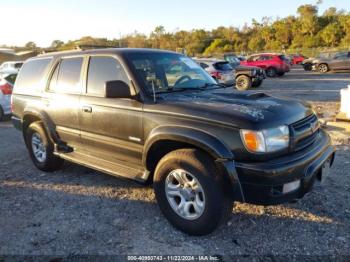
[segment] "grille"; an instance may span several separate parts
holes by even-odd
[[[290,126],[291,136],[291,150],[294,151],[299,151],[313,144],[317,138],[317,137],[319,133],[319,128],[320,126],[317,117],[313,114],[295,123]]]

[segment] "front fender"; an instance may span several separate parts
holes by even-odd
[[[216,159],[233,159],[234,157],[232,153],[223,141],[204,131],[189,127],[171,126],[160,126],[151,132],[146,140],[144,148],[143,158],[143,162],[146,167],[147,157],[148,153],[152,146],[157,142],[164,140],[168,140],[191,144],[207,152],[211,155]]]

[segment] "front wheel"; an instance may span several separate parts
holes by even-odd
[[[276,74],[280,77],[284,76],[285,74],[285,72],[279,72]]]
[[[180,149],[172,152],[163,157],[157,166],[154,177],[154,187],[156,198],[162,212],[172,225],[184,232],[191,235],[203,235],[208,234],[215,230],[221,222],[225,221],[230,215],[232,211],[233,201],[225,197],[223,193],[223,185],[218,171],[212,158],[199,150],[193,149]]]
[[[318,71],[321,73],[327,73],[329,70],[329,68],[327,64],[320,64],[318,67]]]
[[[53,154],[54,150],[54,146],[48,137],[42,123],[40,122],[35,122],[30,124],[26,131],[26,142],[29,153],[32,160],[35,166],[39,169],[43,171],[53,171],[59,169],[63,163],[63,159],[58,157]]]
[[[241,75],[236,78],[236,88],[241,91],[250,89],[252,86],[252,79],[249,77],[245,75]]]

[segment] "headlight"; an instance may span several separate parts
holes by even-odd
[[[257,153],[261,153],[274,152],[287,148],[289,145],[289,127],[284,125],[279,127],[260,131],[245,130],[241,130],[241,137],[244,144],[247,150],[251,152]]]

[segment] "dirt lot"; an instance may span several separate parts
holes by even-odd
[[[207,237],[189,237],[172,228],[162,215],[157,205],[151,188],[141,186],[133,182],[115,178],[86,168],[67,163],[61,171],[50,173],[44,173],[37,170],[30,161],[20,133],[14,130],[9,122],[0,123],[0,255],[43,255],[72,256],[82,254],[153,254],[190,254],[247,255],[350,255],[350,145],[340,145],[331,177],[322,185],[317,185],[314,190],[299,202],[272,207],[263,207],[245,204],[236,204],[231,219],[228,224]],[[322,76],[312,73],[306,73],[297,69],[285,77],[266,81],[260,90],[280,95],[318,102],[339,100],[339,90],[350,84],[350,74],[329,74]],[[338,106],[328,105],[336,110]],[[329,110],[325,107],[324,112]]]

